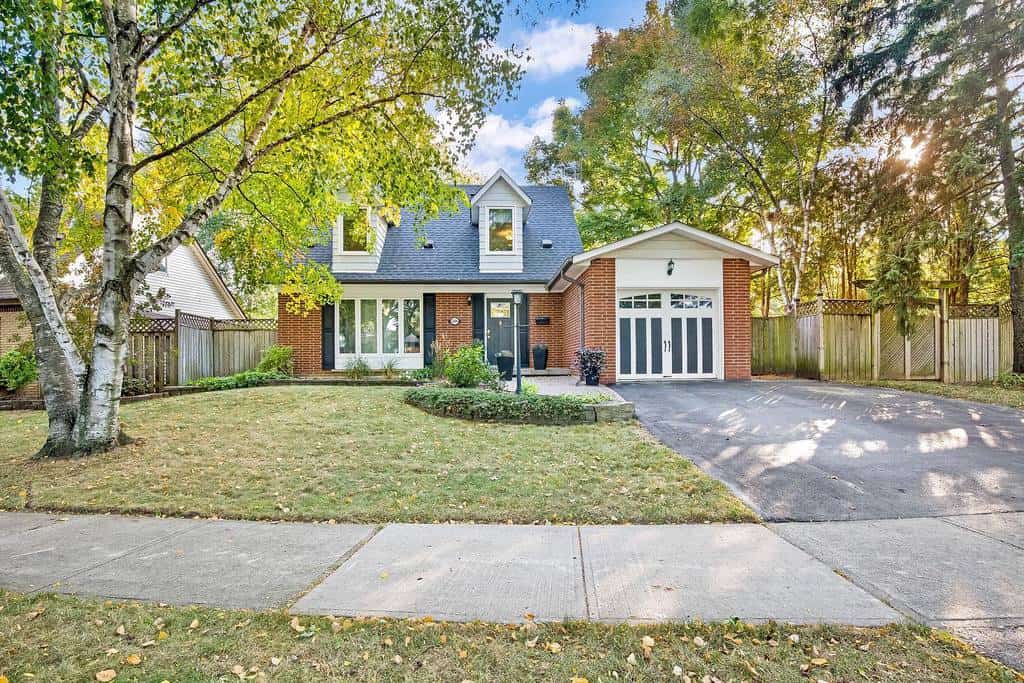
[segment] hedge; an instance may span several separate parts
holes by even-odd
[[[288,375],[278,372],[261,372],[257,370],[250,370],[228,376],[220,377],[208,377],[200,378],[190,383],[190,385],[210,390],[223,390],[258,386],[265,385],[271,382],[290,379]]]
[[[572,424],[593,421],[593,414],[584,401],[572,396],[524,395],[480,389],[436,387],[420,387],[405,391],[405,402],[432,414],[481,421],[544,424]]]

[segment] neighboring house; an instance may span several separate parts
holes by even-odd
[[[176,310],[217,319],[242,319],[246,316],[205,252],[196,242],[190,245],[183,245],[174,250],[159,270],[147,276],[146,281],[150,294],[155,294],[162,288],[166,295],[160,299],[160,310],[143,312],[145,318],[173,318]],[[0,275],[0,354],[29,339],[30,329],[12,285]]]
[[[162,288],[167,295],[160,299],[161,309],[142,313],[145,317],[154,318],[174,317],[176,310],[201,316],[218,319],[243,319],[247,317],[207,254],[197,242],[186,245],[181,245],[170,254],[159,269],[145,277],[150,295],[154,295]]]
[[[750,274],[778,264],[776,256],[675,222],[590,251],[583,251],[569,198],[561,186],[520,186],[501,170],[481,186],[463,186],[471,204],[457,213],[439,216],[415,230],[415,215],[403,210],[400,225],[391,227],[369,210],[338,219],[329,243],[311,249],[309,258],[329,266],[344,289],[341,301],[322,307],[318,315],[300,316],[288,312],[285,297],[279,297],[278,342],[294,347],[298,374],[310,375],[341,369],[358,356],[376,368],[391,360],[404,368],[419,368],[432,361],[432,343],[450,349],[479,340],[492,363],[497,352],[514,350],[510,292],[517,289],[527,294],[520,336],[521,365],[530,368],[530,348],[537,343],[549,346],[549,368],[568,368],[579,346],[603,347],[609,360],[601,382],[673,379],[749,379],[751,342]]]
[[[27,321],[22,312],[21,306],[15,294],[13,287],[4,276],[0,274],[0,354],[10,351],[28,339],[29,330]]]

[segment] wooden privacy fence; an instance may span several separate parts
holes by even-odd
[[[173,319],[138,319],[129,323],[128,352],[124,377],[143,380],[154,391],[170,385],[186,384],[201,377],[229,375],[254,368],[267,348],[276,343],[276,320],[255,319],[219,320],[177,311]]]
[[[873,312],[869,302],[862,300],[833,300],[820,298],[798,304],[793,315],[752,319],[752,374],[794,374],[801,377],[829,380],[936,379],[948,382],[974,382],[992,379],[1012,366],[1012,334],[1008,303],[949,306],[942,300],[924,302],[918,311],[919,317],[910,335],[900,335],[894,310],[888,306]]]

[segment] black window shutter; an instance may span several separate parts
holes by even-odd
[[[522,296],[522,303],[520,307],[520,316],[518,321],[520,326],[519,335],[520,363],[521,367],[529,367],[531,350],[529,344],[529,326],[530,320],[528,295],[524,293]]]
[[[472,294],[472,313],[473,339],[481,344],[484,344],[485,316],[485,305],[484,294]]]
[[[436,339],[436,294],[423,294],[423,344],[422,349],[424,356],[424,365],[431,365],[434,360],[434,343]]]
[[[322,306],[322,369],[327,370],[331,370],[335,369],[335,332],[334,328],[335,318],[334,312],[335,308],[334,304],[326,304]]]

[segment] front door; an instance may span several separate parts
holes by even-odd
[[[506,351],[510,354],[514,353],[515,332],[512,309],[512,299],[487,299],[487,311],[486,351],[489,364],[496,364],[496,356],[498,352]]]

